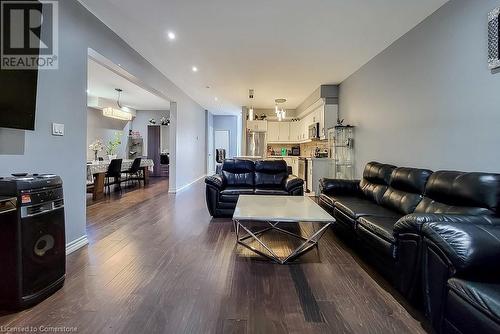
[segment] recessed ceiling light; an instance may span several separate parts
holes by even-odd
[[[193,72],[197,72],[198,70],[199,69],[195,66],[193,66],[192,69]]]
[[[175,40],[176,38],[176,34],[174,32],[170,31],[168,31],[167,35],[170,41],[171,40]]]
[[[217,101],[218,101],[218,97],[214,97],[214,100]]]

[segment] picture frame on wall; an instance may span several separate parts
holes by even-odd
[[[495,69],[500,68],[500,26],[499,22],[500,12],[500,6],[491,11],[488,15],[488,65],[491,70]]]

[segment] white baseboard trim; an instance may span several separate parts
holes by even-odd
[[[169,189],[169,193],[173,193],[174,194],[186,189],[195,183],[203,179],[208,175],[204,174],[203,175],[197,178],[191,182],[178,188],[174,189]]]
[[[66,255],[68,255],[77,250],[83,247],[89,243],[89,241],[87,237],[87,235],[85,235],[72,241],[67,244],[66,245]]]

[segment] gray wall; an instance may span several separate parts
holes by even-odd
[[[87,59],[88,47],[93,49],[117,64],[149,86],[163,93],[175,102],[171,103],[171,117],[178,131],[172,131],[174,139],[170,142],[182,144],[182,154],[171,153],[172,162],[180,172],[171,171],[170,187],[175,188],[184,185],[205,174],[206,164],[204,159],[200,159],[200,152],[205,152],[205,123],[204,110],[106,26],[75,0],[59,1],[59,70],[41,71],[39,77],[35,131],[0,130],[0,141],[11,143],[0,154],[0,175],[6,175],[16,171],[41,172],[51,172],[61,175],[64,182],[66,203],[66,219],[67,243],[85,235],[86,219],[86,165],[87,79]],[[53,137],[50,133],[52,122],[65,123],[67,134],[63,137]]]
[[[116,131],[121,133],[121,144],[117,151],[117,158],[127,158],[126,151],[128,132],[130,126],[130,122],[124,121],[102,116],[102,110],[92,108],[88,108],[87,119],[87,143],[86,147],[87,151],[87,160],[90,161],[94,159],[94,152],[89,149],[89,145],[97,139],[101,139],[106,146],[109,141],[114,139]],[[107,157],[106,148],[103,151],[98,153],[99,157]]]
[[[156,124],[160,124],[160,118],[165,117],[170,118],[170,113],[168,110],[162,111],[158,111],[156,110],[152,111],[142,110],[138,110],[136,116],[132,122],[132,129],[135,131],[139,131],[143,139],[144,144],[143,151],[143,155],[147,156],[148,143],[147,139],[148,135],[148,130],[149,120],[153,118],[156,120]],[[170,126],[162,126],[161,132],[162,138],[162,149],[164,148],[168,149]]]
[[[143,155],[147,156],[147,140],[149,120],[152,118],[156,119],[158,125],[160,120],[164,116],[168,118],[170,114],[168,110],[161,111],[157,110],[138,110],[134,119],[130,122],[118,120],[102,116],[102,111],[94,108],[88,108],[87,127],[87,160],[93,160],[94,156],[94,152],[88,149],[89,145],[98,138],[103,140],[105,145],[114,138],[116,132],[122,132],[122,143],[117,152],[118,158],[127,158],[126,147],[127,149],[128,133],[130,128],[139,132],[143,138],[144,145],[143,150]],[[161,133],[162,137],[162,150],[169,151],[169,144],[170,126],[164,126]],[[98,155],[106,158],[106,152],[102,151]]]
[[[340,117],[357,126],[355,136],[355,146],[358,177],[364,164],[372,159],[402,166],[415,166],[435,169],[456,169],[470,171],[500,171],[500,156],[497,152],[500,141],[500,74],[492,74],[487,67],[487,13],[500,4],[498,0],[455,0],[449,2],[343,82],[340,88]]]
[[[213,118],[213,127],[214,131],[219,130],[229,130],[230,140],[229,144],[230,146],[230,152],[226,152],[227,158],[231,158],[237,155],[238,135],[238,116],[214,115]],[[216,147],[213,149],[217,149]]]

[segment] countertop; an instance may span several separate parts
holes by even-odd
[[[276,155],[272,156],[268,156],[268,158],[304,158],[308,160],[332,160],[332,158],[319,158],[308,156],[287,156]]]

